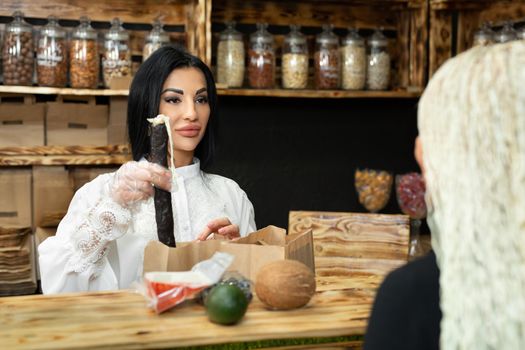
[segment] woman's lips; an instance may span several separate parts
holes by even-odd
[[[175,130],[177,133],[183,136],[188,137],[194,137],[198,136],[200,131],[200,127],[196,126],[187,126],[185,127],[179,128]]]

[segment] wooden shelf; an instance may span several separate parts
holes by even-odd
[[[271,97],[296,98],[416,98],[421,95],[421,91],[417,90],[411,91],[404,90],[392,91],[357,91],[335,90],[299,90],[277,89],[218,89],[218,94],[225,96],[248,96]]]
[[[94,96],[127,96],[129,92],[127,89],[116,90],[108,89],[84,89],[64,88],[44,87],[22,86],[12,86],[0,85],[0,93],[25,94],[32,94],[55,95],[71,95]]]
[[[128,145],[111,145],[109,146],[49,146],[27,147],[8,147],[0,148],[0,166],[19,166],[42,165],[97,165],[122,164],[132,159]]]

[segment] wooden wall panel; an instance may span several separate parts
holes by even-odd
[[[452,16],[450,12],[446,11],[431,11],[430,16],[429,60],[429,79],[442,63],[452,56]]]

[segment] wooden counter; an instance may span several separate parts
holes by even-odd
[[[278,339],[346,336],[364,334],[375,292],[382,279],[378,275],[365,276],[355,276],[344,279],[340,277],[320,277],[316,295],[305,308],[289,311],[268,311],[255,296],[242,322],[234,326],[219,326],[208,321],[203,307],[193,302],[187,302],[161,315],[157,315],[146,307],[144,297],[131,291],[80,293],[48,296],[38,295],[0,298],[0,343],[4,349],[74,349],[93,348],[116,349],[167,348],[255,341]]]

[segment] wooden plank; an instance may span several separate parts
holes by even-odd
[[[519,0],[517,1],[494,1],[488,6],[482,10],[479,14],[479,23],[487,22],[489,21],[496,25],[502,25],[505,21],[510,20],[516,22],[520,22],[525,20],[525,0]]]
[[[241,0],[214,0],[211,21],[215,23],[223,23],[234,19],[237,23],[252,24],[259,22],[266,22],[270,24],[286,26],[293,22],[305,26],[315,26],[319,27],[326,23],[330,23],[339,28],[355,27],[373,29],[381,27],[392,30],[396,28],[396,13],[392,11],[401,7],[395,7],[396,3],[389,2],[390,6],[385,2],[373,4],[366,4],[358,3],[353,6],[342,7],[341,3],[327,2],[298,2],[294,1],[274,2],[258,0],[247,1]]]
[[[194,0],[192,3],[185,7],[186,27],[187,40],[186,44],[189,51],[205,60],[206,58],[206,23],[205,25],[206,17],[206,0]]]
[[[225,96],[250,96],[273,97],[284,97],[307,98],[416,98],[420,96],[421,92],[420,90],[412,91],[398,90],[400,91],[356,91],[334,90],[298,90],[276,89],[218,89],[218,94]]]
[[[410,14],[411,18],[410,31],[410,62],[409,85],[404,86],[413,86],[423,89],[426,83],[428,69],[427,67],[428,53],[427,49],[428,31],[427,25],[428,17],[428,11],[427,6],[422,6],[421,8],[412,10]]]
[[[255,295],[243,320],[235,326],[225,327],[209,322],[203,306],[190,302],[182,304],[171,311],[158,315],[146,308],[146,303],[141,295],[127,291],[67,294],[42,296],[10,297],[0,299],[0,337],[5,348],[32,349],[96,348],[107,349],[124,349],[195,346],[200,345],[230,343],[275,339],[323,337],[364,334],[376,284],[372,284],[367,292],[354,288],[342,290],[318,291],[306,307],[287,311],[267,311]]]
[[[430,11],[430,32],[429,45],[430,49],[429,66],[429,79],[438,68],[449,58],[452,56],[452,16],[450,12],[444,11]]]
[[[397,32],[397,40],[396,44],[398,48],[399,53],[397,65],[398,69],[397,75],[398,75],[397,81],[399,82],[400,86],[409,86],[410,62],[410,48],[411,44],[409,39],[410,37],[410,11],[404,11],[399,13],[399,16]]]
[[[130,154],[130,145],[120,144],[122,145],[94,146],[47,146],[25,147],[0,147],[0,155],[8,155],[12,156],[23,155],[97,155],[120,154]]]
[[[480,24],[478,11],[462,11],[458,13],[458,18],[457,41],[457,54],[458,54],[472,47],[473,41],[474,32],[479,28]]]
[[[127,96],[130,92],[126,89],[119,90],[105,89],[82,89],[64,88],[44,87],[22,86],[12,86],[0,85],[0,93],[25,94],[34,94],[57,95],[66,95],[89,96]]]
[[[180,0],[176,1],[168,0],[92,0],[88,1],[78,0],[55,0],[46,2],[37,6],[32,1],[8,0],[3,0],[0,9],[0,15],[5,16],[11,16],[13,12],[18,10],[23,12],[28,17],[45,18],[52,14],[62,19],[77,20],[82,16],[87,16],[96,21],[111,21],[114,17],[118,17],[125,23],[151,23],[156,19],[161,19],[164,23],[173,25],[184,24],[186,20],[184,8],[191,0]]]
[[[26,156],[23,155],[19,156],[0,156],[0,166],[18,166],[41,165],[95,165],[118,164],[123,164],[131,159],[131,155],[70,155],[72,156],[64,155],[34,156],[30,155]]]
[[[369,214],[330,212],[290,211],[289,216],[289,226],[288,230],[290,234],[301,232],[307,229],[313,229],[314,248],[316,275],[325,276],[351,276],[356,273],[382,276],[393,269],[406,263],[408,258],[409,232],[409,217],[404,215]]]
[[[212,0],[206,0],[206,23],[205,21],[206,29],[206,62],[211,68],[212,62],[212,42],[213,37],[212,30],[211,15],[213,8],[213,4]]]

